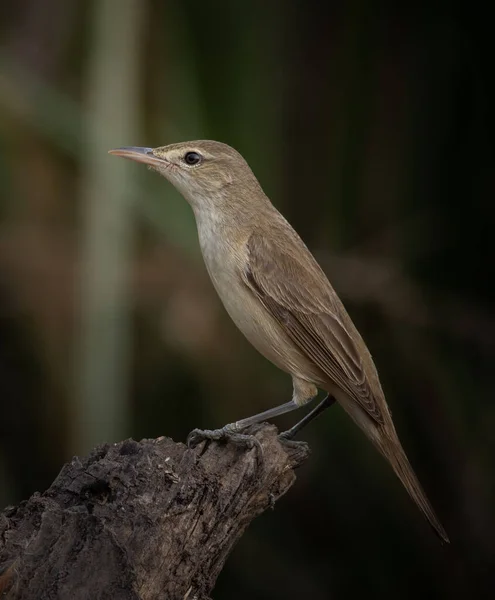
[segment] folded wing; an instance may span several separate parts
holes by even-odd
[[[283,327],[289,336],[304,354],[336,385],[360,406],[377,423],[383,423],[383,417],[368,381],[358,349],[352,337],[344,325],[340,313],[339,302],[333,298],[334,293],[328,281],[316,263],[309,265],[299,259],[296,252],[283,252],[280,246],[259,233],[253,233],[248,241],[249,262],[248,267],[243,275],[245,282],[257,296],[264,306]]]

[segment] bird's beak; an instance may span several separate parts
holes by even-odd
[[[168,164],[166,160],[154,155],[152,148],[142,147],[122,147],[120,148],[109,150],[109,154],[119,156],[153,166],[163,166]]]

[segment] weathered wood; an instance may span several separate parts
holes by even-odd
[[[37,493],[16,507],[8,507],[0,516],[0,586],[5,598],[20,600],[67,599],[157,600],[202,600],[208,597],[229,554],[251,521],[268,508],[291,487],[295,479],[294,469],[307,458],[309,451],[305,444],[281,444],[275,427],[266,424],[249,428],[262,444],[263,453],[260,461],[257,448],[240,448],[230,443],[202,442],[194,450],[166,438],[138,442],[131,440],[98,447],[85,459],[75,458],[65,466],[48,490],[42,494]]]

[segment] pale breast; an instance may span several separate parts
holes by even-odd
[[[206,266],[214,286],[228,313],[239,329],[257,350],[269,360],[283,370],[298,377],[312,381],[318,381],[318,376],[315,368],[286,335],[279,323],[274,319],[243,281],[241,277],[242,270],[246,268],[248,258],[245,244],[235,244],[235,248],[225,243],[223,238],[212,240],[212,236],[202,236],[200,232],[200,242]]]

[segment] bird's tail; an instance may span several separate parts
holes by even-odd
[[[390,463],[394,471],[418,507],[424,515],[436,533],[443,542],[451,543],[446,532],[435,513],[412,468],[398,438],[392,439],[385,435],[378,437],[374,437],[374,441],[380,451]]]

